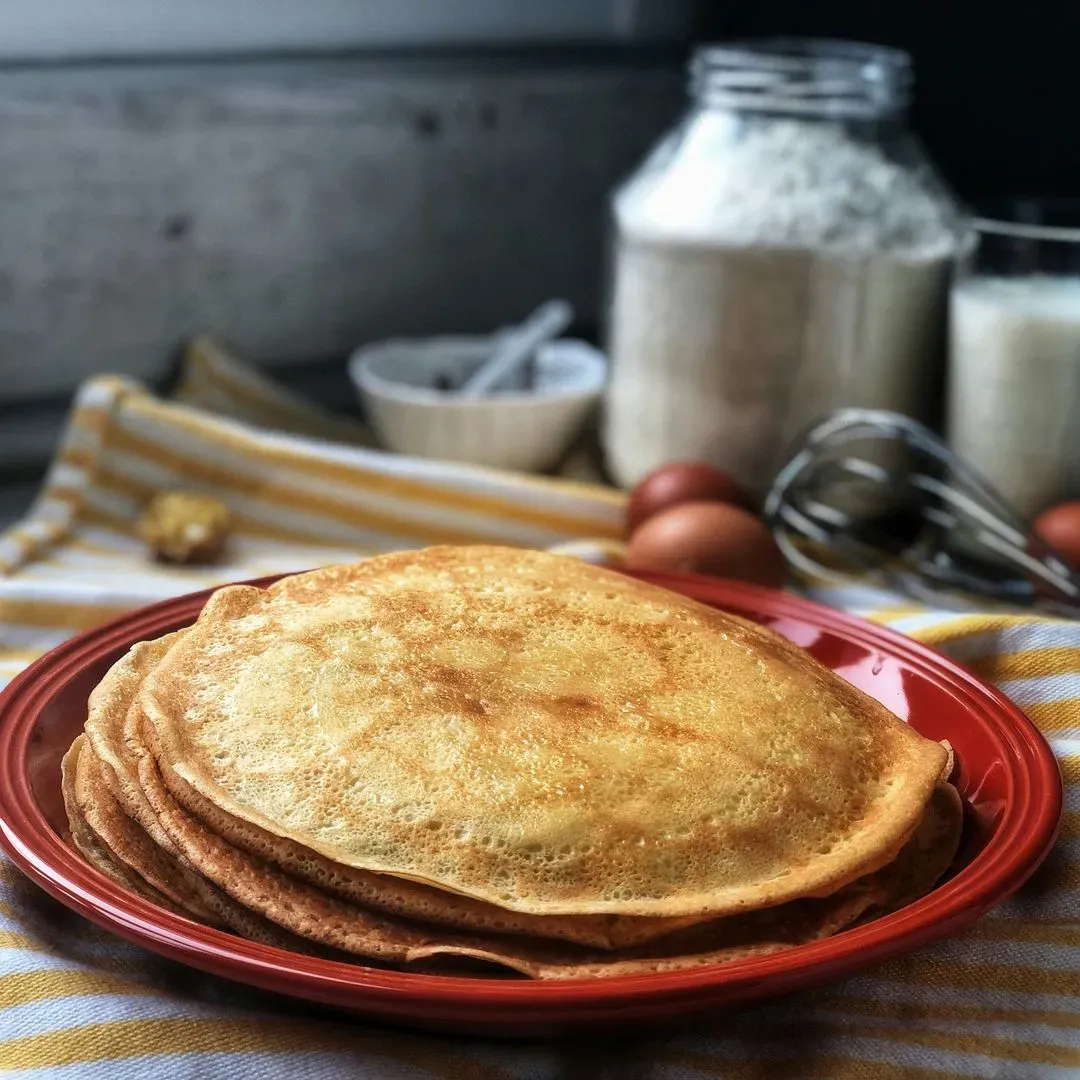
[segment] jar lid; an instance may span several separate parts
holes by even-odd
[[[909,103],[912,83],[911,57],[904,51],[872,44],[825,39],[781,37],[702,46],[694,50],[689,67],[691,92],[701,105],[746,111],[771,112],[810,117],[875,119],[903,111]]]

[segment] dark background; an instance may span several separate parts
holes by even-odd
[[[699,0],[693,34],[647,33],[648,13],[668,11],[669,0],[639,0],[646,30],[627,39],[559,40],[503,47],[445,46],[417,55],[350,46],[352,52],[194,56],[9,64],[0,73],[0,380],[0,487],[21,469],[37,475],[49,457],[76,384],[105,370],[164,385],[183,339],[209,332],[299,391],[337,407],[354,404],[341,361],[360,342],[410,334],[478,332],[521,318],[546,296],[567,295],[579,313],[578,333],[595,337],[601,320],[605,225],[609,193],[686,109],[685,59],[692,43],[781,35],[840,38],[900,47],[913,55],[916,83],[912,123],[950,187],[969,205],[1018,194],[1075,200],[1080,191],[1080,152],[1074,128],[1080,72],[1080,0],[1032,0],[1001,6],[967,0]],[[257,208],[258,228],[236,227]],[[288,231],[300,211],[308,225]],[[270,294],[303,300],[268,303]]]
[[[968,202],[1013,195],[1075,197],[1080,189],[1080,155],[1076,109],[1080,88],[1080,3],[1040,0],[995,5],[974,0],[944,0],[907,3],[902,0],[739,0],[733,3],[702,0],[698,17],[698,40],[763,35],[807,35],[867,41],[903,48],[914,56],[915,102],[912,120],[930,155],[955,190]]]

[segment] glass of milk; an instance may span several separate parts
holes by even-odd
[[[1013,204],[1008,215],[977,220],[978,245],[951,290],[946,434],[950,447],[995,485],[1023,516],[1032,517],[1052,504],[1080,497],[1080,205],[1027,200]]]

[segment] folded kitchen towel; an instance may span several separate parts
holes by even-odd
[[[838,1080],[920,1080],[952,1076],[1032,1078],[1080,1076],[1080,623],[1031,617],[934,612],[866,587],[824,588],[805,583],[803,592],[934,644],[996,683],[1021,705],[1054,743],[1066,779],[1068,803],[1062,840],[1046,865],[1021,894],[960,937],[818,992],[713,1020],[691,1036],[632,1038],[613,1044],[500,1044],[393,1032],[246,990],[173,964],[98,931],[44,895],[0,857],[0,1069],[60,1077],[230,1076],[231,1080],[367,1077],[503,1078],[612,1077],[834,1078]],[[136,384],[109,377],[93,380],[81,390],[42,493],[24,520],[0,536],[0,683],[69,635],[139,605],[219,583],[359,558],[378,551],[443,542],[491,542],[558,548],[598,561],[618,561],[625,497],[603,486],[409,459],[376,451],[365,428],[297,399],[207,342],[190,352],[173,400],[163,401]],[[133,527],[149,496],[167,487],[202,492],[227,500],[237,523],[225,560],[211,567],[168,567],[149,561]]]

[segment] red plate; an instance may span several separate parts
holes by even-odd
[[[84,862],[68,845],[60,787],[60,759],[84,721],[88,694],[109,667],[131,644],[188,625],[196,618],[209,592],[180,597],[146,608],[70,640],[32,665],[0,695],[0,842],[29,877],[63,903],[103,927],[166,956],[237,981],[408,1025],[493,1036],[626,1028],[688,1019],[711,1010],[750,1002],[836,979],[957,932],[1015,891],[1046,856],[1056,835],[1062,804],[1061,776],[1050,747],[1018,708],[962,667],[895,633],[786,594],[742,584],[676,575],[642,574],[643,578],[708,603],[772,626],[935,740],[947,738],[956,750],[959,788],[968,812],[960,869],[930,894],[902,911],[826,940],[776,954],[687,972],[553,983],[498,977],[446,977],[385,970],[312,958],[248,942],[164,911],[118,887]]]

